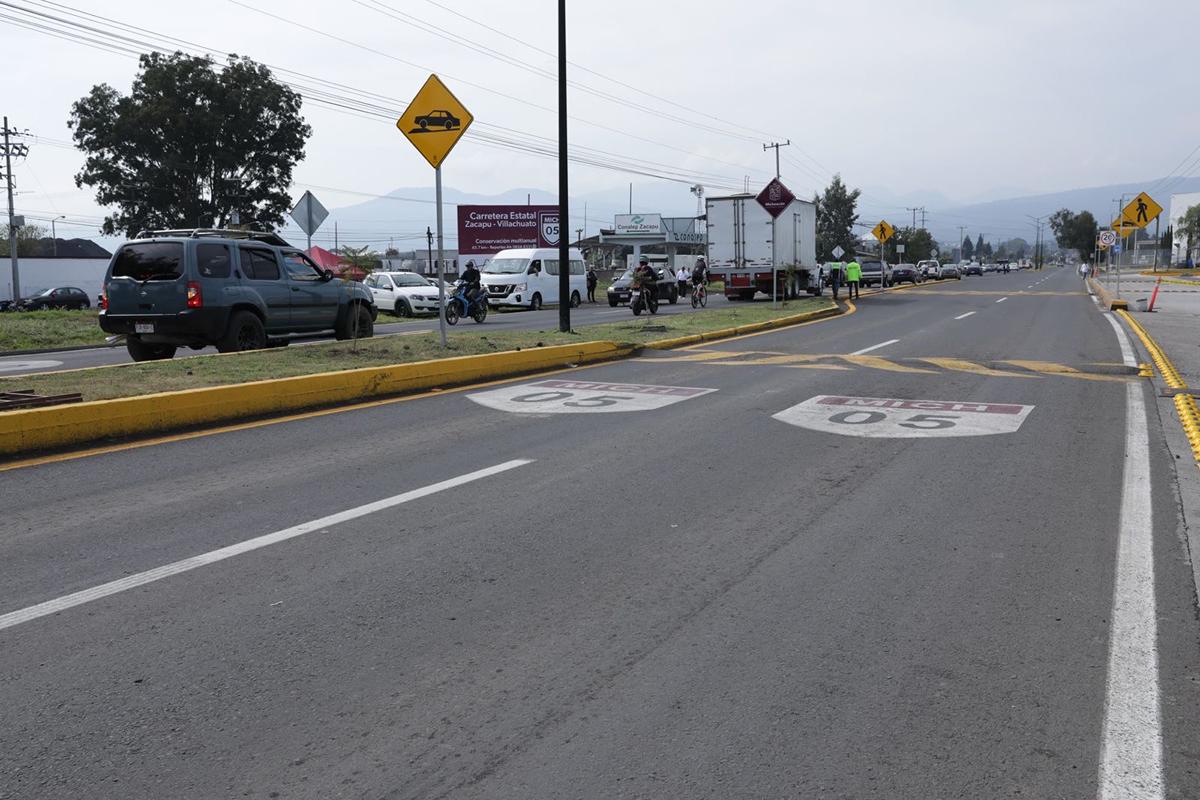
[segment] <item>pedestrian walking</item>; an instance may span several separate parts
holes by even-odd
[[[859,288],[862,276],[861,266],[855,259],[845,265],[845,276],[847,288],[847,299],[859,299]]]
[[[1081,279],[1086,280],[1088,276],[1089,272],[1089,267],[1087,263],[1085,263],[1080,266],[1079,272]]]
[[[842,277],[842,266],[841,262],[831,262],[829,265],[829,282],[831,287],[834,300],[837,301]]]
[[[596,303],[595,293],[598,281],[598,279],[594,268],[589,267],[586,276],[586,283],[588,299],[588,303]]]

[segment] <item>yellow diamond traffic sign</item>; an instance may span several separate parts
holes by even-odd
[[[879,222],[871,232],[881,244],[886,242],[894,235],[895,231],[894,227],[885,220]]]
[[[438,168],[473,121],[473,116],[440,80],[436,74],[430,76],[396,123],[398,128],[434,168]]]
[[[1113,220],[1110,226],[1115,233],[1123,238],[1127,237],[1143,226],[1135,224],[1135,223],[1123,217],[1120,217]]]
[[[1162,213],[1163,208],[1147,194],[1142,192],[1122,210],[1121,218],[1125,223],[1123,227],[1132,226],[1132,229],[1140,229],[1145,227]]]

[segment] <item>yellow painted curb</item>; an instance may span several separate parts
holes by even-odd
[[[841,315],[845,312],[838,305],[830,308],[810,311],[771,320],[680,337],[652,342],[642,346],[646,349],[665,350],[710,341],[734,337],[750,333],[786,327],[814,320]]]
[[[1165,383],[1171,388],[1178,390],[1185,390],[1189,387],[1167,355],[1149,333],[1126,311],[1118,311],[1118,313],[1134,331],[1148,351]],[[1198,466],[1200,466],[1200,408],[1191,394],[1181,392],[1176,394],[1173,398],[1181,424],[1188,439]]]
[[[140,436],[191,427],[430,389],[619,358],[630,354],[636,348],[607,341],[601,341],[460,357],[381,367],[374,367],[246,383],[0,413],[0,456],[83,444],[107,438]]]
[[[1115,311],[1120,310],[1124,310],[1128,308],[1128,303],[1123,299],[1115,298],[1094,278],[1088,278],[1089,284],[1100,299],[1101,304],[1107,309]]]

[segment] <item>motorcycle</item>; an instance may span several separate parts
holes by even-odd
[[[647,309],[652,314],[656,314],[659,306],[656,289],[653,287],[631,286],[630,308],[635,316],[639,316],[643,309]]]
[[[477,323],[483,323],[487,317],[488,309],[487,295],[481,286],[475,297],[468,296],[469,284],[461,282],[455,286],[454,291],[447,301],[444,313],[447,324],[455,326],[461,317],[470,316]]]

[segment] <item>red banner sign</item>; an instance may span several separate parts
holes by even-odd
[[[504,249],[519,248],[558,247],[560,233],[558,206],[542,205],[459,205],[458,210],[458,250],[460,257],[480,256],[489,257]]]

